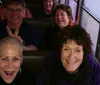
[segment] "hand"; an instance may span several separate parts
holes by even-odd
[[[80,18],[78,17],[75,22],[73,22],[71,17],[69,16],[70,23],[68,24],[71,26],[77,25],[79,22]]]
[[[23,42],[23,41],[20,36],[18,36],[19,31],[19,27],[17,27],[14,34],[13,34],[8,26],[6,26],[6,30],[7,30],[9,36],[17,38],[22,44],[24,43]],[[36,47],[37,46],[31,45],[25,46],[23,45],[23,50],[24,49],[25,50],[34,50],[35,51],[39,49]]]
[[[23,46],[23,50],[30,50],[37,51],[39,49],[35,46],[33,45],[29,45],[27,46]]]
[[[9,36],[17,38],[23,45],[23,41],[19,35],[18,37],[19,30],[19,26],[17,26],[16,30],[15,28],[15,33],[13,34],[8,26],[6,26],[6,29]]]

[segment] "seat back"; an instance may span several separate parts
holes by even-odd
[[[44,64],[45,56],[47,56],[49,52],[45,51],[24,51],[23,65],[24,67],[28,69],[37,77],[41,72],[43,68]]]
[[[54,28],[55,24],[53,20],[45,18],[43,19],[44,18],[40,19],[27,19],[26,21],[30,24],[31,24],[37,28],[40,32],[40,43],[39,50],[47,50],[45,49],[44,38],[44,33],[46,29],[50,28]]]

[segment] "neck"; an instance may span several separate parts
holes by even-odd
[[[66,27],[70,25],[68,24],[64,26],[57,26],[61,29],[64,29],[62,28]]]
[[[45,14],[49,15],[50,13],[51,15],[51,10],[44,10]]]
[[[72,75],[73,74],[77,73],[78,72],[78,68],[76,71],[72,72],[67,72]]]
[[[16,24],[8,22],[7,23],[8,27],[11,29],[15,29],[23,23],[21,22]]]

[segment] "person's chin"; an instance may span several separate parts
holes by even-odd
[[[18,24],[20,22],[16,21],[12,21],[13,24]]]
[[[3,78],[6,83],[12,83],[15,77],[15,72],[12,72],[12,74],[7,74],[5,71],[4,74],[4,78]]]
[[[5,82],[9,84],[13,82],[14,78],[12,79],[4,79]]]
[[[70,65],[70,67],[69,65],[67,69],[66,67],[66,71],[69,73],[75,73],[76,72],[78,68],[76,67],[73,68],[74,65]]]

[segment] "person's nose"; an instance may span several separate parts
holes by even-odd
[[[15,12],[12,13],[14,16],[18,14]]]
[[[58,19],[61,19],[61,15],[58,15]]]
[[[12,61],[8,61],[8,67],[11,68],[13,67],[13,62]]]
[[[47,2],[47,5],[49,5],[49,2]]]
[[[15,9],[12,13],[13,15],[17,15],[18,14],[16,10]]]
[[[69,55],[69,59],[73,59],[75,55],[74,51],[72,50],[71,50]]]

